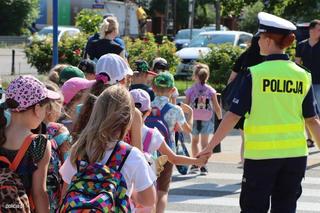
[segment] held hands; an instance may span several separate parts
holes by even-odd
[[[198,153],[196,157],[200,159],[203,157],[207,158],[206,159],[206,164],[208,160],[212,155],[212,151],[213,149],[211,147],[207,146],[206,148],[199,153]]]
[[[196,157],[197,157],[196,164],[196,166],[203,166],[207,163],[209,158],[211,157],[212,153],[213,152],[207,153],[201,153],[203,152],[199,153]]]

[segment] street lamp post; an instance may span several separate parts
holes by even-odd
[[[58,0],[53,0],[53,14],[52,18],[53,22],[53,63],[52,61],[54,67],[56,65],[59,63],[58,60]]]

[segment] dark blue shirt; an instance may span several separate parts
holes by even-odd
[[[238,93],[234,99],[234,101],[230,109],[230,111],[240,116],[244,116],[248,111],[250,113],[252,101],[252,80],[251,73],[245,77],[245,78],[242,85],[241,86]],[[317,112],[317,105],[314,96],[312,87],[311,87],[306,96],[303,102],[302,107],[303,116],[304,118],[308,118],[316,116]],[[266,57],[266,61],[271,60],[289,60],[288,56],[284,54],[273,54],[275,55],[270,55]]]

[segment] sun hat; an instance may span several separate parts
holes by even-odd
[[[82,90],[91,88],[96,81],[94,80],[88,80],[83,78],[75,77],[70,79],[63,84],[61,88],[61,91],[64,97],[64,104],[68,104],[76,94]]]
[[[167,72],[162,72],[155,77],[153,81],[155,85],[161,88],[173,88],[174,86],[174,79],[173,75],[166,71]]]
[[[85,73],[91,74],[95,74],[95,66],[96,66],[95,62],[89,59],[82,59],[79,64],[78,67],[79,69]]]
[[[102,56],[98,61],[96,65],[96,74],[100,74],[103,73],[107,75],[109,79],[109,83],[110,85],[115,84],[122,80],[128,75],[133,75],[133,72],[126,61],[118,55],[109,53]]]
[[[142,112],[143,112],[147,111],[151,109],[151,103],[150,96],[145,90],[139,89],[134,89],[130,91],[132,97],[134,101],[136,107]]]
[[[155,76],[158,74],[149,70],[149,66],[147,62],[144,60],[138,60],[134,62],[136,63],[135,64],[136,68],[134,72],[135,73],[145,73]]]
[[[8,87],[5,93],[6,99],[6,100],[11,99],[17,102],[18,103],[18,107],[14,109],[11,110],[15,111],[23,111],[36,104],[46,99],[49,99],[56,100],[60,98],[60,94],[56,92],[47,89],[45,85],[36,78],[34,76],[28,75],[23,75],[25,76],[20,76],[11,82]]]
[[[59,83],[62,84],[66,82],[68,80],[74,77],[86,78],[85,77],[85,76],[83,72],[84,71],[81,71],[78,67],[72,66],[68,66],[66,67],[60,72],[59,79]]]

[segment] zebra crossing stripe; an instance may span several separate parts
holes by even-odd
[[[226,206],[238,207],[239,205],[239,199],[237,198],[230,198],[214,197],[194,196],[173,195],[169,195],[169,203],[189,204],[194,205],[203,205],[212,206],[213,211],[214,210],[214,206]],[[302,211],[319,212],[320,207],[320,203],[302,202],[298,202],[297,207],[297,211]]]

